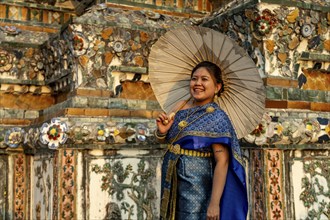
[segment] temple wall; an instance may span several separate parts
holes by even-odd
[[[330,14],[329,3],[321,1],[302,2],[298,1],[282,1],[281,6],[274,1],[236,1],[235,4],[224,1],[220,5],[207,1],[125,1],[121,5],[117,0],[94,1],[64,1],[12,1],[0,4],[1,29],[0,36],[0,219],[158,219],[159,209],[161,159],[166,146],[156,143],[153,133],[155,129],[155,119],[161,110],[148,81],[148,56],[153,43],[170,28],[186,25],[201,25],[225,33],[242,46],[252,58],[258,67],[266,88],[266,111],[262,120],[255,130],[241,140],[247,174],[249,197],[249,219],[329,219],[330,206],[329,190],[330,106],[329,69],[330,61],[329,34]],[[222,6],[208,15],[213,5]]]

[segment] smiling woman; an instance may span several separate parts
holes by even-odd
[[[223,34],[208,28],[200,27],[181,27],[167,32],[153,45],[149,58],[149,78],[152,89],[164,112],[159,115],[156,120],[157,127],[155,135],[159,142],[169,144],[162,165],[161,201],[161,219],[195,220],[228,219],[242,220],[246,219],[248,207],[245,175],[245,171],[238,139],[251,132],[261,120],[264,110],[264,104],[265,98],[263,82],[254,62],[238,44]]]
[[[221,77],[221,72],[220,68],[216,65],[207,61],[205,61],[200,63],[193,69],[190,84],[190,92],[195,100],[195,105],[202,105],[207,103],[213,101],[214,96],[220,92],[223,87]]]
[[[228,117],[213,100],[215,96],[221,93],[223,85],[220,68],[215,64],[204,60],[193,68],[190,83],[190,92],[191,96],[188,100],[179,102],[174,109],[175,117],[170,117],[163,113],[157,118],[157,127],[156,136],[160,141],[169,143],[169,147],[165,155],[162,168],[161,207],[161,219],[200,220],[206,219],[210,220],[227,219],[230,215],[230,219],[242,220],[246,219],[248,204],[244,169],[241,163],[240,152],[237,138]]]

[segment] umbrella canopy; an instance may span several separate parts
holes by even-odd
[[[203,61],[209,61],[218,65],[222,72],[222,78],[224,85],[224,90],[215,102],[227,113],[236,131],[238,138],[241,138],[253,131],[261,120],[264,112],[265,104],[265,95],[264,86],[258,70],[255,64],[243,48],[234,41],[225,35],[221,33],[205,27],[181,27],[169,31],[159,38],[152,48],[149,57],[149,78],[151,86],[159,103],[164,111],[168,113],[172,110],[177,102],[181,100],[186,100],[190,98],[190,78],[192,69],[199,63]]]

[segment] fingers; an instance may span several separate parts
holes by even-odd
[[[214,207],[213,206],[209,207],[209,208],[207,212],[207,220],[218,220],[220,219],[220,215],[219,208],[218,206]]]
[[[207,220],[219,220],[219,216],[207,216]]]
[[[160,122],[164,125],[166,125],[170,122],[169,121],[173,120],[175,114],[173,113],[169,114],[169,115],[168,117],[165,113],[161,113],[156,120],[158,121],[156,122]]]
[[[157,119],[156,118],[157,122],[160,122],[164,125],[166,125],[166,121],[168,125],[168,118],[166,114],[165,113],[161,113],[161,115],[160,113]]]

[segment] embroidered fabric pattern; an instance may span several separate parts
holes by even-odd
[[[176,113],[173,124],[167,134],[166,139],[170,144],[167,152],[164,157],[162,169],[162,205],[161,215],[163,219],[200,219],[205,218],[207,207],[196,206],[193,204],[206,204],[211,192],[212,186],[212,167],[207,169],[207,164],[212,164],[214,160],[212,156],[212,144],[222,144],[228,146],[231,153],[230,165],[228,171],[225,189],[222,197],[226,202],[221,203],[221,218],[226,218],[223,216],[233,216],[233,219],[242,219],[246,217],[247,209],[247,200],[245,174],[239,143],[231,123],[225,112],[221,110],[216,103],[210,103],[203,106],[181,110]],[[210,186],[205,188],[205,182],[202,183],[198,180],[210,181]],[[198,173],[198,170],[203,168],[211,172]],[[187,121],[186,126],[179,126],[180,121]],[[201,195],[193,199],[189,198],[191,194],[196,195]],[[189,168],[194,167],[190,172],[185,170]],[[240,207],[242,212],[233,209]],[[186,184],[195,186],[193,187],[183,186]],[[195,188],[204,185],[204,187]],[[171,191],[168,194],[167,190]]]

